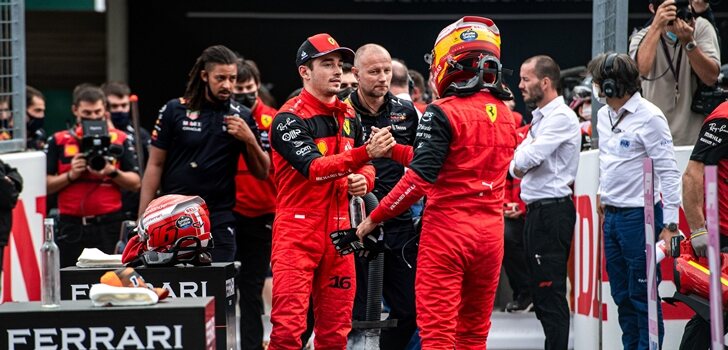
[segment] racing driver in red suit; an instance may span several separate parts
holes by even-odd
[[[426,209],[424,213],[415,285],[417,318],[423,349],[485,349],[504,249],[503,220],[504,187],[508,165],[516,146],[515,126],[511,113],[502,100],[510,98],[501,83],[499,28],[490,19],[479,17],[465,17],[441,30],[432,53],[431,72],[435,78],[439,99],[428,106],[419,124],[413,151],[411,147],[396,145],[391,155],[394,160],[405,163],[410,169],[367,219],[358,226],[357,234],[361,239],[380,223],[401,213],[423,196],[427,195]]]
[[[373,189],[374,169],[370,162],[371,158],[383,156],[396,143],[387,129],[377,132],[365,147],[361,123],[351,107],[337,99],[341,80],[343,61],[353,61],[354,54],[352,50],[341,46],[328,34],[322,33],[309,37],[299,48],[296,59],[299,74],[303,81],[303,89],[299,96],[290,100],[280,109],[271,126],[271,140],[276,183],[278,192],[272,244],[273,298],[271,321],[273,325],[269,350],[301,349],[300,337],[306,327],[306,317],[309,305],[309,297],[313,295],[315,344],[316,349],[345,349],[352,318],[352,310],[356,287],[353,256],[339,256],[328,234],[338,230],[350,228],[347,194],[361,196]]]

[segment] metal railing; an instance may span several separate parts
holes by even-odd
[[[26,83],[25,60],[25,33],[24,0],[0,0],[0,153],[23,151],[26,147],[26,123],[25,118],[26,112],[25,89]]]

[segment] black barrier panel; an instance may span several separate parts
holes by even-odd
[[[169,299],[215,297],[215,325],[218,350],[232,350],[236,348],[236,334],[237,330],[235,310],[236,310],[237,291],[235,287],[235,272],[234,263],[214,263],[210,266],[184,266],[147,268],[141,267],[136,268],[137,272],[142,276],[147,284],[169,290]],[[82,300],[90,298],[88,294],[92,284],[99,283],[100,278],[106,271],[113,270],[108,268],[88,268],[68,267],[61,270],[61,300]]]
[[[52,309],[43,309],[38,302],[6,303],[0,306],[0,348],[10,350],[43,349],[49,348],[66,349],[200,349],[211,350],[215,348],[214,315],[215,311],[213,298],[188,298],[186,299],[172,299],[148,306],[136,306],[94,307],[89,300],[71,301],[62,301],[60,307]]]

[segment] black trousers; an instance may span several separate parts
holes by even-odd
[[[397,249],[386,249],[384,253],[384,265],[383,296],[386,305],[390,308],[389,319],[398,319],[397,327],[382,330],[380,338],[380,349],[405,349],[416,329],[415,297],[414,284],[416,268],[417,242],[414,238],[404,247]],[[356,267],[357,289],[354,303],[353,316],[354,320],[365,320],[367,295],[368,263],[365,259],[355,257]],[[399,234],[406,239],[414,235],[413,229],[409,234]]]
[[[231,210],[210,211],[211,232],[213,244],[211,248],[208,245],[208,250],[212,258],[212,262],[231,262],[235,261],[236,253],[236,220]]]
[[[575,208],[571,198],[566,198],[562,202],[542,204],[535,202],[528,206],[528,212],[526,216],[524,242],[526,254],[526,259],[531,278],[531,294],[533,299],[536,316],[541,322],[546,337],[545,344],[545,350],[564,350],[568,348],[570,314],[566,296],[567,263],[576,219]]]
[[[119,238],[121,227],[121,223],[123,218],[120,214],[111,219],[98,223],[90,223],[86,226],[76,222],[70,222],[62,216],[59,222],[59,229],[58,234],[55,240],[59,248],[61,268],[76,265],[77,260],[84,248],[97,248],[107,254],[113,254],[115,246]]]
[[[522,295],[530,295],[530,277],[527,265],[524,244],[524,229],[525,219],[522,217],[517,219],[505,218],[504,241],[504,256],[503,263],[513,294],[512,298],[515,300]]]
[[[273,214],[267,214],[259,217],[251,218],[234,213],[236,221],[236,244],[237,248],[235,259],[241,262],[241,268],[237,279],[239,291],[239,305],[241,313],[240,327],[241,350],[262,349],[263,333],[263,325],[261,315],[265,312],[261,294],[270,264]]]

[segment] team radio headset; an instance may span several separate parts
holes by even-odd
[[[602,75],[604,78],[601,84],[601,90],[605,96],[609,98],[622,97],[624,93],[623,89],[613,76],[614,72],[614,63],[619,53],[610,53],[606,58],[602,68]],[[624,111],[619,117],[616,122],[613,122],[611,116],[610,117],[611,131],[615,133],[622,132],[617,127],[623,119],[627,113]]]

